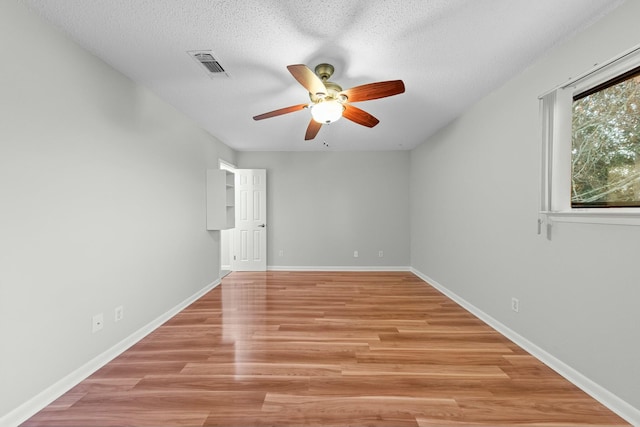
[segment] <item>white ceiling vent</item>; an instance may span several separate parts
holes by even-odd
[[[195,60],[204,67],[208,76],[212,78],[225,77],[231,77],[227,72],[222,66],[215,58],[210,51],[188,51],[187,53]]]

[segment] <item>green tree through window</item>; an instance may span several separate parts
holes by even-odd
[[[572,170],[571,197],[572,207],[640,207],[640,67],[580,94],[574,96],[572,122]]]

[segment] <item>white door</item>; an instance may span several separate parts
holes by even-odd
[[[267,224],[266,219],[266,169],[235,169],[236,204],[236,220],[234,232],[234,251],[231,268],[235,271],[266,271]]]

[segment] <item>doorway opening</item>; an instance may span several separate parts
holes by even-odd
[[[234,229],[227,229],[225,230],[221,230],[220,241],[220,279],[221,279],[233,271],[231,261],[233,249],[232,245],[233,243]],[[219,169],[235,173],[236,169],[236,166],[222,159],[219,159]]]

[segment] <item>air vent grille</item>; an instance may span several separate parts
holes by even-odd
[[[207,70],[207,74],[211,77],[224,76],[229,78],[229,75],[220,63],[215,58],[210,51],[190,51],[186,52],[191,56]]]
[[[214,73],[225,72],[224,68],[219,64],[212,55],[205,53],[199,53],[194,56],[211,72]]]

